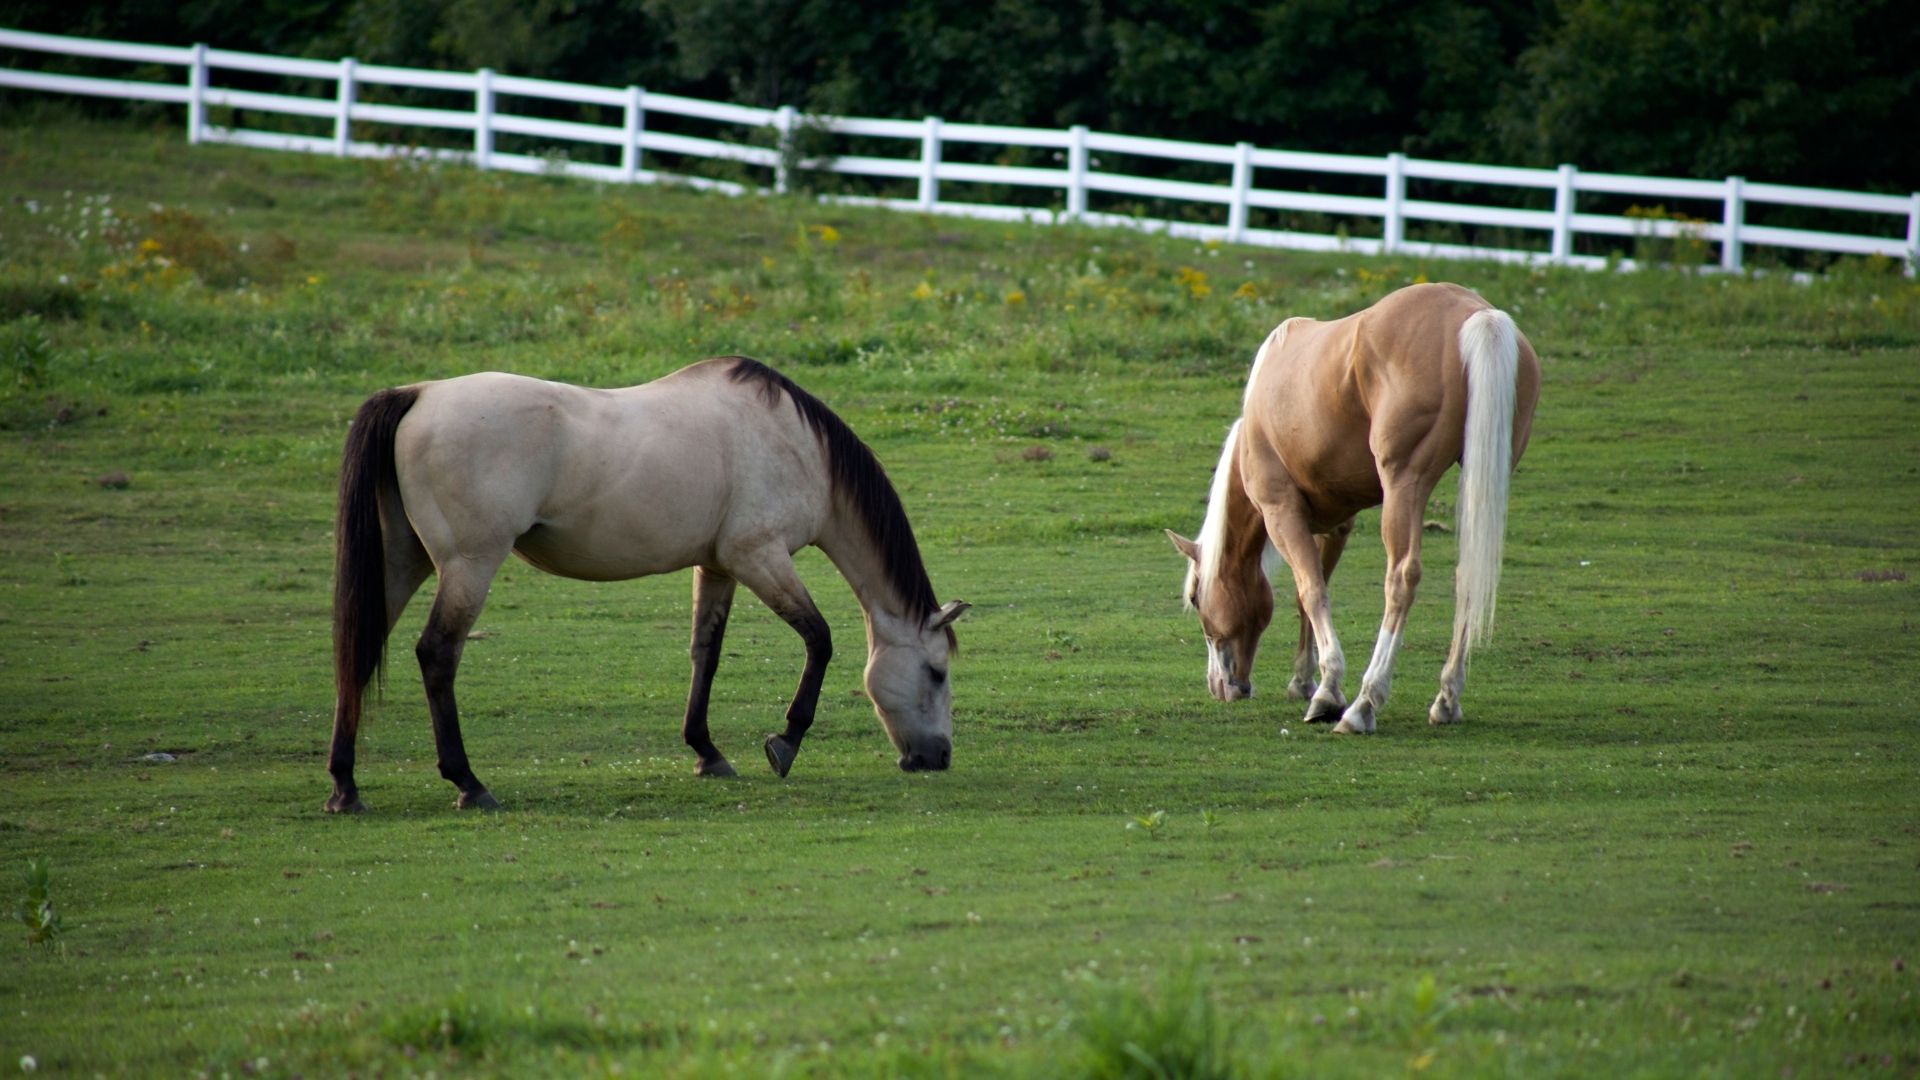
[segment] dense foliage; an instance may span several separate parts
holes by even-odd
[[[535,0],[190,0],[181,4],[120,0],[85,5],[18,0],[0,4],[0,25],[155,42],[206,42],[224,47],[421,66],[474,67],[835,112],[1053,126],[1076,123],[1129,133],[1340,152],[1381,152],[1663,175],[1747,175],[1756,179],[1905,192],[1920,184],[1920,142],[1900,135],[1920,108],[1920,22],[1896,0],[1788,0],[1670,5],[1654,0],[1228,0],[1060,0],[1045,5],[1015,0]]]

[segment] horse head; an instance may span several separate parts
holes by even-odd
[[[1199,544],[1168,530],[1167,535],[1175,547],[1189,562],[1184,588],[1185,606],[1198,614],[1208,649],[1207,681],[1209,690],[1216,699],[1231,702],[1252,696],[1251,671],[1260,640],[1274,613],[1273,591],[1258,559],[1241,568],[1224,567],[1217,560],[1209,565]]]
[[[946,770],[952,755],[952,694],[948,676],[953,647],[951,623],[970,606],[963,601],[952,601],[918,621],[894,617],[877,610],[870,612],[871,646],[864,676],[865,686],[880,722],[900,755],[897,763],[903,771]]]

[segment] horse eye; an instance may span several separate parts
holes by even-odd
[[[931,680],[935,685],[940,685],[946,680],[947,674],[945,671],[935,668],[929,665],[927,669]]]

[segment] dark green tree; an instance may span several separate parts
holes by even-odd
[[[0,0],[0,25],[139,41],[210,44],[253,51],[454,69],[488,66],[504,72],[828,112],[1055,127],[1078,123],[1133,134],[1351,153],[1402,151],[1422,156],[1666,175],[1723,176],[1904,191],[1920,186],[1920,141],[1908,133],[1920,108],[1920,23],[1905,0],[1152,0],[391,0],[109,0],[88,4]]]
[[[1875,186],[1904,191],[1920,185],[1920,141],[1911,134],[1920,109],[1920,25],[1911,5],[1895,0],[1733,0],[1717,3],[1675,4],[1651,0],[1560,0],[1545,34],[1520,57],[1522,76],[1497,110],[1498,146],[1509,160],[1542,165],[1563,161],[1619,172],[1715,177],[1738,173],[1761,179],[1843,187]]]

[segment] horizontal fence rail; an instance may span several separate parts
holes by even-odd
[[[1750,246],[1899,259],[1911,276],[1920,257],[1920,193],[1885,195],[1750,182],[1741,177],[1700,180],[1457,163],[1392,155],[1373,157],[1196,143],[1093,131],[1081,126],[1058,130],[919,120],[803,115],[791,107],[765,109],[670,95],[474,71],[453,72],[272,56],[209,48],[131,44],[0,28],[0,49],[134,64],[141,78],[108,78],[0,68],[0,87],[186,106],[188,140],[353,157],[402,155],[520,173],[569,175],[613,183],[671,183],[735,194],[791,188],[794,171],[859,178],[898,189],[899,195],[821,195],[832,201],[964,217],[1133,227],[1197,239],[1296,249],[1494,260],[1604,268],[1623,260],[1576,251],[1581,236],[1715,246],[1721,270],[1741,271]],[[1750,209],[1764,204],[1861,215],[1862,231],[1834,232],[1753,224]],[[1473,185],[1535,193],[1536,209],[1412,196],[1438,185]],[[1408,239],[1409,222],[1485,228],[1512,239],[1504,247]],[[426,147],[355,138],[370,125],[465,133],[459,147]],[[977,185],[989,190],[1030,189],[1059,193],[1042,206],[943,198],[943,185]],[[233,72],[331,85],[331,93],[270,92],[217,85],[215,75]],[[1257,226],[1255,213],[1281,223],[1288,214],[1358,220],[1379,235]],[[1181,220],[1090,208],[1092,195],[1165,203],[1207,220]],[[618,124],[544,118],[513,111],[526,99],[607,111]],[[208,110],[302,118],[311,134],[212,123]],[[363,101],[367,87],[457,94],[458,108]],[[800,155],[798,148],[826,138],[904,147],[901,154]],[[1162,178],[1118,169],[1124,158],[1213,171],[1214,179]],[[685,171],[690,159],[729,162],[766,183],[715,178]],[[1309,176],[1336,192],[1259,185],[1259,171]],[[504,152],[495,147],[499,135],[559,144],[545,153]],[[723,127],[711,136],[657,129],[660,116]],[[567,145],[611,148],[613,163],[570,160]],[[1690,216],[1637,200],[1680,200],[1713,212]],[[946,159],[981,147],[1001,153],[994,163]],[[175,81],[153,81],[154,67],[185,69]],[[666,155],[679,169],[649,169],[649,155]],[[1598,212],[1595,197],[1608,208],[1635,199],[1623,212]],[[1530,238],[1544,247],[1511,246]]]

